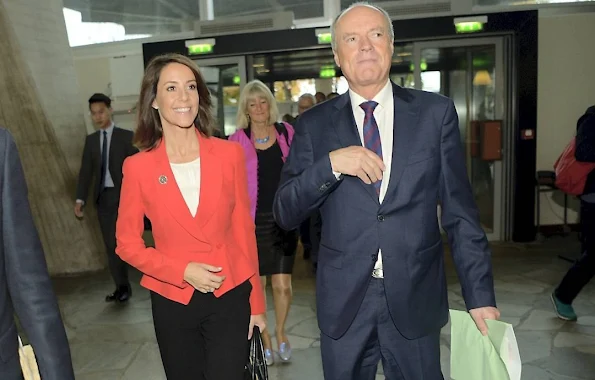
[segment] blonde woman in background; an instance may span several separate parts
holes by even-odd
[[[266,276],[271,276],[276,323],[276,336],[279,358],[283,361],[289,361],[291,357],[291,348],[285,330],[285,326],[292,299],[291,277],[294,263],[297,244],[297,231],[286,232],[277,225],[273,217],[272,209],[273,199],[279,183],[282,168],[288,154],[294,132],[293,126],[285,122],[277,122],[279,115],[277,104],[270,89],[260,81],[256,80],[247,84],[242,91],[240,97],[237,118],[238,131],[228,138],[241,144],[245,152],[248,178],[248,189],[250,197],[252,215],[255,219],[260,273],[263,288],[266,286]],[[266,329],[263,334],[263,340],[267,364],[272,366],[274,359],[270,335]]]

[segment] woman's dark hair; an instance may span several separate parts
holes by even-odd
[[[199,97],[199,110],[193,125],[205,136],[210,138],[213,134],[215,129],[214,119],[211,111],[212,103],[209,90],[201,73],[197,65],[189,58],[179,54],[165,54],[152,59],[146,68],[142,81],[137,113],[137,126],[134,138],[134,144],[141,150],[149,150],[154,148],[159,142],[163,134],[161,122],[158,111],[152,107],[157,93],[157,87],[162,70],[169,64],[176,63],[184,65],[190,69],[194,74],[197,84],[197,89]]]

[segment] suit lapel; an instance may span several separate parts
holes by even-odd
[[[199,139],[201,152],[200,155],[201,180],[199,204],[196,216],[196,221],[199,227],[204,227],[219,206],[219,198],[221,193],[222,179],[222,168],[217,155],[213,149],[213,138],[206,138],[197,132]]]
[[[92,150],[93,158],[95,161],[97,165],[98,175],[97,179],[99,182],[99,178],[101,175],[101,145],[100,141],[101,139],[100,135],[100,131],[96,131],[93,136],[93,145]]]
[[[110,175],[112,171],[112,165],[114,161],[114,154],[120,150],[118,150],[119,138],[119,133],[117,127],[114,126],[111,137],[109,145],[108,158],[108,166],[110,170]],[[113,177],[112,175],[112,179],[113,181]]]
[[[355,145],[363,146],[354,117],[348,92],[345,92],[337,102],[332,118],[334,127],[343,147],[347,147]]]
[[[332,116],[333,125],[338,136],[340,142],[343,147],[347,147],[356,145],[363,146],[354,116],[349,95],[346,91],[335,104],[335,110]],[[361,184],[369,195],[377,202],[379,202],[377,194],[373,184],[368,185],[359,179],[356,181]]]
[[[199,227],[203,224],[200,218],[205,217],[209,217],[216,206],[207,204],[215,197],[210,193],[214,192],[219,193],[219,186],[213,191],[214,183],[220,181],[221,175],[218,168],[213,168],[213,160],[207,156],[213,155],[209,153],[211,143],[208,139],[199,137],[201,166],[201,173],[199,205],[196,217],[192,216],[185,201],[173,174],[165,147],[164,138],[155,149],[154,153],[156,157],[152,181],[154,181],[156,190],[158,194],[158,198],[161,199],[171,214],[178,222],[181,226],[197,239],[206,242],[207,241]],[[205,156],[207,161],[205,166]]]
[[[406,167],[411,147],[412,136],[417,126],[420,107],[411,93],[404,89],[393,84],[394,114],[394,123],[392,158],[390,179],[385,199],[394,199],[394,194],[398,187],[399,182],[405,167]]]

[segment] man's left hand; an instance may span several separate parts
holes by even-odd
[[[494,307],[482,307],[478,308],[469,310],[469,312],[479,330],[484,336],[488,334],[488,329],[487,325],[485,321],[486,319],[497,320],[500,318],[500,313],[498,309]]]

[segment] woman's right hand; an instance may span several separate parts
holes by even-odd
[[[207,293],[212,292],[220,287],[225,277],[214,274],[220,272],[223,268],[200,263],[192,262],[187,265],[184,274],[184,280],[191,285],[197,290],[203,293]]]

